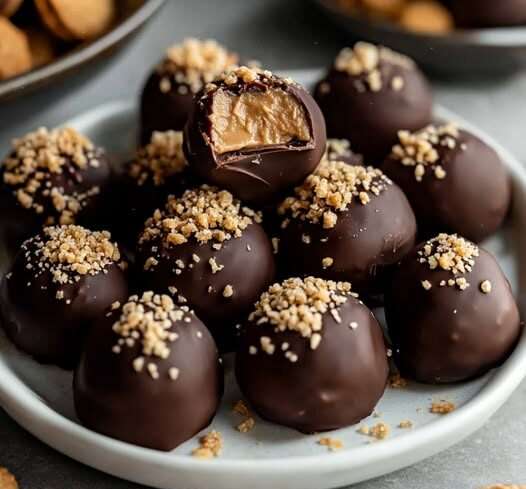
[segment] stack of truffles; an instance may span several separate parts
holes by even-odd
[[[256,67],[238,66],[238,56],[215,42],[190,39],[170,49],[146,82],[141,99],[141,145],[134,159],[112,172],[105,151],[72,128],[40,129],[16,140],[1,166],[2,239],[16,254],[0,288],[0,309],[6,333],[19,348],[41,362],[74,369],[74,400],[79,419],[90,429],[130,443],[169,451],[207,426],[215,416],[223,391],[222,353],[235,352],[235,374],[241,390],[254,410],[267,420],[308,433],[339,429],[369,416],[385,390],[390,368],[389,355],[403,376],[424,383],[459,382],[478,376],[504,361],[516,345],[521,329],[518,310],[509,284],[493,256],[476,244],[499,229],[507,214],[511,196],[509,176],[495,150],[453,122],[433,120],[431,90],[423,75],[411,60],[386,48],[363,43],[342,50],[312,96],[295,81]],[[388,341],[371,308],[385,306]]]

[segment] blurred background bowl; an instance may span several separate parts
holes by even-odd
[[[103,35],[95,40],[83,43],[58,58],[54,61],[41,67],[15,77],[0,81],[0,102],[27,94],[49,84],[54,83],[71,74],[81,72],[87,81],[98,70],[103,68],[122,47],[146,24],[162,5],[165,0],[118,0],[118,19],[113,28]]]
[[[411,56],[427,71],[439,76],[460,75],[465,76],[488,75],[506,75],[526,66],[526,27],[517,27],[459,30],[447,35],[432,35],[418,34],[405,30],[393,23],[374,21],[349,15],[340,8],[334,0],[312,0],[331,20],[349,33],[352,40],[364,39],[383,44]]]

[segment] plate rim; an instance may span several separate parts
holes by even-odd
[[[200,475],[216,476],[221,474],[252,475],[267,475],[270,469],[275,476],[292,474],[301,469],[301,476],[371,467],[384,463],[385,467],[374,472],[375,476],[390,472],[387,460],[411,456],[411,461],[396,465],[400,468],[415,463],[454,444],[480,428],[505,402],[526,376],[526,330],[523,330],[520,340],[510,358],[498,369],[493,372],[489,380],[473,398],[450,414],[404,435],[377,443],[355,447],[340,452],[275,458],[252,459],[221,458],[205,463],[188,455],[157,451],[125,443],[94,432],[53,410],[11,370],[0,351],[0,405],[27,430],[48,445],[87,465],[127,478],[123,469],[111,471],[101,460],[100,453],[109,456],[124,457],[128,462],[139,461],[157,468],[166,468],[173,473],[179,471],[198,471]],[[461,125],[484,139],[498,151],[516,182],[526,195],[526,170],[517,159],[491,137],[453,112],[437,104],[434,112],[438,117],[457,120]],[[77,125],[81,119],[85,125],[90,118],[99,118],[105,114],[129,113],[136,110],[136,103],[128,100],[120,100],[97,106],[78,115],[64,124]],[[71,441],[78,442],[85,450],[73,453],[67,442],[52,440],[53,434],[58,430]],[[288,73],[296,79],[314,78],[319,70],[301,70]],[[99,455],[97,463],[90,459],[89,450],[97,450]],[[421,449],[417,458],[412,455]]]

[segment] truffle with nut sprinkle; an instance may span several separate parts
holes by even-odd
[[[397,131],[401,129],[417,130],[430,123],[432,118],[432,91],[424,76],[411,59],[384,47],[358,41],[353,48],[345,48],[340,51],[328,73],[316,86],[314,95],[326,119],[328,138],[344,138],[350,140],[355,151],[364,155],[365,164],[379,166],[396,141]]]
[[[139,240],[137,256],[137,266],[141,282],[158,291],[170,293],[178,300],[189,304],[212,332],[221,349],[230,349],[239,323],[246,315],[261,292],[272,282],[274,275],[274,261],[271,244],[261,225],[261,214],[244,206],[227,191],[204,185],[198,188],[186,191],[180,198],[170,196],[163,209],[156,210],[147,222]]]
[[[399,265],[385,294],[385,312],[389,333],[393,342],[394,358],[403,376],[425,383],[445,383],[462,381],[481,375],[506,359],[518,340],[521,329],[518,309],[510,285],[493,256],[488,252],[462,237],[443,233],[421,244],[405,257]]]
[[[278,261],[281,271],[288,276],[316,276],[334,280],[347,280],[352,282],[355,289],[366,296],[381,294],[386,273],[389,267],[400,260],[414,245],[416,224],[413,212],[401,190],[379,170],[371,167],[353,166],[337,161],[321,162],[317,170],[277,207],[281,222],[279,234]]]
[[[185,133],[185,153],[191,169],[205,181],[229,190],[237,197],[248,203],[262,204],[277,201],[282,194],[298,184],[317,167],[325,150],[326,140],[325,125],[321,111],[309,93],[291,79],[279,77],[269,71],[243,66],[226,73],[206,86],[196,95]]]
[[[23,244],[11,268],[3,280],[0,291],[0,307],[4,329],[15,345],[41,362],[55,364],[65,368],[73,368],[77,363],[86,333],[94,320],[103,315],[106,308],[116,301],[122,301],[129,295],[125,272],[126,264],[122,261],[117,244],[111,241],[110,233],[90,231],[77,225],[60,226],[46,227],[40,233]]]
[[[455,232],[476,242],[481,241],[495,232],[502,224],[508,212],[511,198],[511,183],[508,173],[496,151],[473,134],[460,128],[453,122],[429,126],[416,132],[399,131],[397,144],[393,146],[391,153],[382,166],[383,171],[400,186],[407,196],[416,214],[419,227],[419,233],[424,237],[432,236],[438,232]]]
[[[11,151],[0,164],[0,212],[2,216],[0,227],[0,236],[12,252],[16,252],[24,240],[37,233],[43,225],[82,224],[91,225],[96,223],[96,213],[103,205],[101,197],[110,179],[110,168],[104,150],[96,146],[87,138],[72,128],[49,129],[42,128],[13,140]]]
[[[188,38],[181,43],[170,46],[166,51],[165,56],[152,72],[146,82],[141,95],[141,144],[147,144],[154,131],[164,131],[171,130],[182,131],[192,106],[192,100],[195,94],[207,83],[211,82],[225,71],[231,68],[238,63],[238,55],[229,51],[215,40],[203,40]]]
[[[144,226],[144,222],[153,214],[154,210],[164,205],[169,195],[181,195],[183,191],[193,186],[193,179],[189,173],[183,150],[183,135],[181,131],[171,131],[159,132],[155,131],[148,144],[138,149],[134,159],[126,163],[117,179],[115,187],[112,211],[113,228],[120,241],[124,243],[133,250],[136,245],[138,237]]]
[[[223,374],[214,340],[205,326],[186,305],[177,304],[172,297],[148,291],[138,295],[133,295],[122,302],[113,304],[106,313],[97,320],[87,340],[85,349],[75,373],[73,386],[76,412],[82,423],[89,428],[114,438],[138,445],[160,450],[171,450],[196,434],[209,424],[217,409],[223,390]]]
[[[350,283],[308,277],[304,279],[293,278],[271,285],[256,304],[243,331],[236,357],[235,370],[238,382],[243,393],[257,413],[266,419],[308,433],[326,431],[354,424],[370,414],[384,391],[388,375],[387,353],[381,328],[371,312],[352,291]]]

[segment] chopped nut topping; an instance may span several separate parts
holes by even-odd
[[[137,181],[137,185],[143,186],[150,178],[155,186],[159,186],[164,184],[168,178],[183,171],[186,166],[186,162],[183,151],[183,135],[181,131],[156,132],[152,134],[150,143],[138,150],[135,160],[128,166],[128,174]]]
[[[412,421],[408,420],[403,420],[399,423],[398,427],[401,429],[410,429],[414,426],[413,425]]]
[[[234,294],[234,290],[232,286],[233,285],[228,284],[224,287],[223,291],[223,295],[225,298],[229,298],[233,296]]]
[[[423,282],[422,280],[422,285],[424,289],[429,290],[432,288],[432,284],[428,280],[424,280]]]
[[[236,426],[236,428],[239,432],[243,433],[247,433],[253,429],[255,425],[255,419],[252,417],[248,417],[243,421]]]
[[[214,430],[207,434],[203,436],[199,439],[200,446],[192,451],[192,455],[197,458],[208,459],[218,457],[221,453],[223,446],[223,442],[222,437],[220,433]]]
[[[492,285],[490,281],[488,280],[484,280],[480,285],[480,289],[483,293],[488,294],[490,293],[492,289]]]
[[[248,417],[251,415],[250,411],[243,400],[238,400],[234,405],[232,409],[235,412],[243,416]]]
[[[165,59],[158,66],[157,71],[162,77],[160,83],[160,90],[165,93],[171,90],[172,86],[176,84],[181,88],[185,88],[195,94],[206,84],[211,82],[218,77],[226,70],[230,69],[236,65],[238,61],[237,55],[229,52],[222,46],[214,40],[201,40],[189,38],[181,43],[168,48]]]
[[[342,449],[344,445],[342,441],[338,439],[328,437],[324,437],[320,439],[319,439],[317,443],[322,446],[323,446],[327,447],[329,451],[336,451]]]
[[[407,380],[402,377],[401,377],[399,373],[396,373],[389,376],[388,385],[390,388],[397,389],[403,388],[407,387],[408,383]]]
[[[384,191],[386,187],[393,184],[380,170],[370,167],[354,166],[338,161],[322,161],[316,171],[305,179],[303,184],[294,190],[294,195],[285,199],[278,209],[279,214],[287,215],[316,224],[322,222],[323,228],[328,229],[332,228],[336,225],[338,217],[336,213],[346,211],[354,200],[358,200],[363,205],[367,205],[372,198]]]
[[[281,283],[272,284],[256,304],[255,311],[249,316],[249,320],[259,325],[269,323],[275,326],[276,332],[294,331],[300,334],[303,338],[308,338],[311,349],[316,350],[322,340],[323,331],[323,315],[338,308],[346,302],[351,293],[351,285],[347,282],[335,282],[312,277],[308,277],[302,280],[298,278],[290,278]],[[270,338],[263,336],[261,342],[263,349],[270,354],[274,353],[274,345],[270,343]],[[284,355],[292,362],[297,361],[297,355],[287,350]]]
[[[447,174],[441,164],[440,149],[445,147],[453,150],[458,145],[459,131],[458,126],[452,122],[447,124],[438,126],[431,125],[423,129],[413,133],[403,130],[398,132],[399,143],[392,148],[391,157],[392,158],[400,161],[403,166],[414,167],[415,180],[421,182],[428,168],[432,171],[435,178],[440,179],[446,178]]]
[[[133,368],[137,373],[142,372],[145,366],[147,371],[153,379],[159,379],[158,365],[149,361],[147,365],[145,357],[155,357],[162,360],[168,359],[171,351],[170,344],[178,339],[178,334],[172,330],[175,322],[190,320],[190,313],[187,307],[178,307],[169,295],[161,295],[148,291],[140,297],[136,295],[129,297],[128,302],[121,307],[119,319],[113,325],[113,330],[119,337],[114,353],[120,353],[122,347],[132,347],[139,343],[141,355],[135,358],[132,363]],[[180,376],[179,368],[171,367],[168,371],[168,376],[174,381]],[[113,311],[118,313],[118,309]]]
[[[446,282],[442,280],[438,285],[445,286],[456,287],[461,290],[467,289],[470,285],[465,277],[459,277],[459,275],[464,275],[472,271],[475,264],[476,259],[479,255],[479,249],[475,244],[460,237],[455,234],[451,235],[441,233],[436,237],[428,240],[418,252],[418,261],[422,264],[426,265],[432,270],[442,270],[449,271],[453,277]],[[426,290],[429,290],[432,286],[431,282],[425,281],[429,283],[429,288],[423,285]]]
[[[413,61],[407,57],[382,46],[378,46],[365,42],[357,42],[352,49],[348,47],[341,50],[334,62],[334,68],[338,71],[346,73],[353,76],[358,76],[363,75],[365,83],[371,91],[376,92],[381,91],[384,85],[383,74],[381,70],[381,66],[382,62],[387,62],[410,69],[414,67]],[[402,89],[404,84],[403,78],[397,74],[391,81],[394,90],[398,90]]]
[[[0,488],[5,489],[17,489],[20,487],[19,486],[15,478],[6,468],[0,467]]]
[[[448,401],[440,400],[442,401],[433,402],[430,407],[429,410],[431,413],[436,414],[444,415],[453,412],[456,408],[455,404],[449,401]]]
[[[2,162],[4,183],[13,188],[13,193],[22,206],[44,216],[47,224],[73,224],[76,216],[87,204],[90,198],[99,193],[99,187],[93,187],[81,193],[75,192],[66,194],[63,188],[55,185],[59,175],[66,172],[75,174],[81,177],[81,172],[91,167],[99,167],[102,150],[96,147],[85,137],[72,128],[51,129],[41,128],[36,131],[29,133],[22,138],[13,140],[13,152]]]
[[[146,221],[146,226],[140,238],[140,243],[153,242],[160,239],[170,246],[186,243],[190,239],[194,239],[199,243],[206,243],[211,241],[219,244],[231,239],[240,237],[244,231],[251,223],[261,223],[261,214],[241,205],[240,201],[234,198],[230,192],[203,185],[197,189],[188,190],[179,198],[170,195],[163,211],[156,210],[153,216]]]
[[[76,282],[84,275],[95,275],[105,272],[108,266],[115,264],[121,259],[117,244],[110,241],[111,237],[110,233],[106,231],[98,232],[90,231],[80,226],[72,225],[66,226],[57,226],[45,227],[40,234],[25,242],[21,247],[25,252],[28,268],[34,269],[37,276],[42,273],[47,272],[51,273],[53,282],[61,284],[70,284]],[[57,299],[64,299],[63,291],[57,291]]]
[[[372,437],[378,440],[382,440],[388,437],[390,432],[390,429],[388,425],[382,422],[380,422],[375,425],[371,427],[365,426],[367,425],[362,425],[357,431],[361,434]]]
[[[334,262],[333,258],[329,257],[326,257],[322,259],[322,264],[323,268],[328,268],[332,266]]]
[[[322,160],[336,161],[340,160],[344,158],[348,158],[352,156],[351,146],[349,141],[346,139],[327,139],[326,150]]]

